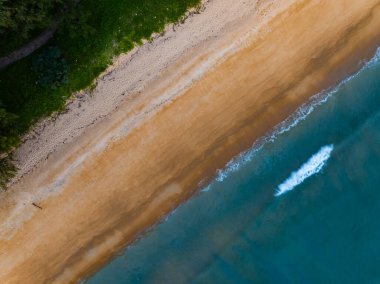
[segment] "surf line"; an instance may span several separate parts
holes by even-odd
[[[334,148],[334,144],[332,144],[321,147],[319,151],[315,154],[305,163],[296,171],[292,172],[292,173],[284,182],[279,185],[275,191],[275,196],[279,196],[287,192],[293,190],[297,186],[304,182],[308,178],[320,172],[323,168],[329,159]]]

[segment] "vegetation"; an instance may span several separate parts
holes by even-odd
[[[59,0],[0,0],[0,46],[2,47],[0,51],[0,56],[6,55],[6,54],[26,41],[37,32],[46,27],[49,26],[55,17],[64,6],[64,3],[69,1]]]
[[[12,148],[14,146],[18,143],[18,134],[15,128],[15,123],[17,119],[17,116],[8,112],[3,108],[1,104],[0,105],[0,153],[5,153],[9,152]]]
[[[18,134],[15,129],[14,124],[17,118],[14,114],[9,113],[3,108],[0,103],[0,153],[4,153],[0,155],[0,188],[4,188],[9,179],[13,176],[15,172],[15,168],[10,159],[6,154],[8,152],[19,142]]]
[[[16,169],[16,168],[9,157],[4,158],[0,159],[0,188],[5,189],[7,184],[11,178],[15,175]]]
[[[43,87],[47,87],[53,89],[57,88],[68,81],[68,74],[69,68],[68,64],[66,60],[62,55],[61,50],[57,47],[50,47],[47,49],[33,60],[32,67],[31,69],[36,72],[37,78],[37,84]]]
[[[74,92],[90,86],[94,79],[110,64],[113,57],[130,50],[135,46],[141,44],[143,39],[150,40],[152,33],[161,33],[166,23],[180,21],[188,8],[199,4],[200,0],[81,0],[74,9],[70,9],[70,4],[78,1],[50,0],[0,0],[0,56],[4,55],[25,43],[51,24],[54,19],[60,16],[60,26],[53,39],[40,49],[29,56],[0,71],[0,100],[2,104],[0,111],[0,135],[1,143],[0,154],[7,152],[19,142],[19,136],[26,132],[34,122],[53,112],[61,110],[66,100]],[[4,175],[0,168],[0,179]],[[7,173],[12,171],[3,171]]]

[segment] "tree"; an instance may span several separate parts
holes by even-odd
[[[2,107],[1,102],[0,105],[0,158],[5,155],[15,146],[16,146],[19,140],[17,132],[14,126],[16,122],[17,116],[8,112]]]
[[[10,180],[15,174],[16,168],[12,162],[12,158],[8,154],[19,142],[18,134],[14,126],[16,122],[17,116],[6,111],[2,106],[0,101],[0,190],[5,189],[7,184]]]
[[[63,6],[64,3],[69,1],[57,0],[0,0],[0,38],[9,37],[16,34],[19,37],[28,38],[33,30],[45,28],[50,25],[59,9]]]

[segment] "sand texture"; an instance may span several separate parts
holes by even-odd
[[[153,225],[197,190],[201,181],[211,177],[233,157],[252,145],[254,141],[291,114],[312,95],[341,81],[344,77],[360,68],[364,59],[370,58],[380,44],[380,0],[310,0],[246,1],[215,0],[205,3],[205,10],[200,14],[191,16],[183,25],[169,28],[165,36],[159,37],[130,54],[120,58],[100,80],[92,98],[84,94],[69,104],[67,112],[41,125],[36,138],[27,140],[17,153],[20,170],[19,179],[0,199],[0,283],[71,283],[92,273],[141,232]],[[84,102],[77,108],[80,98]],[[32,202],[43,208],[33,207]]]

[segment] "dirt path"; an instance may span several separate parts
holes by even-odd
[[[24,58],[38,49],[48,42],[53,36],[55,33],[58,27],[58,23],[54,23],[52,26],[46,29],[37,37],[20,48],[1,58],[0,59],[0,70]]]

